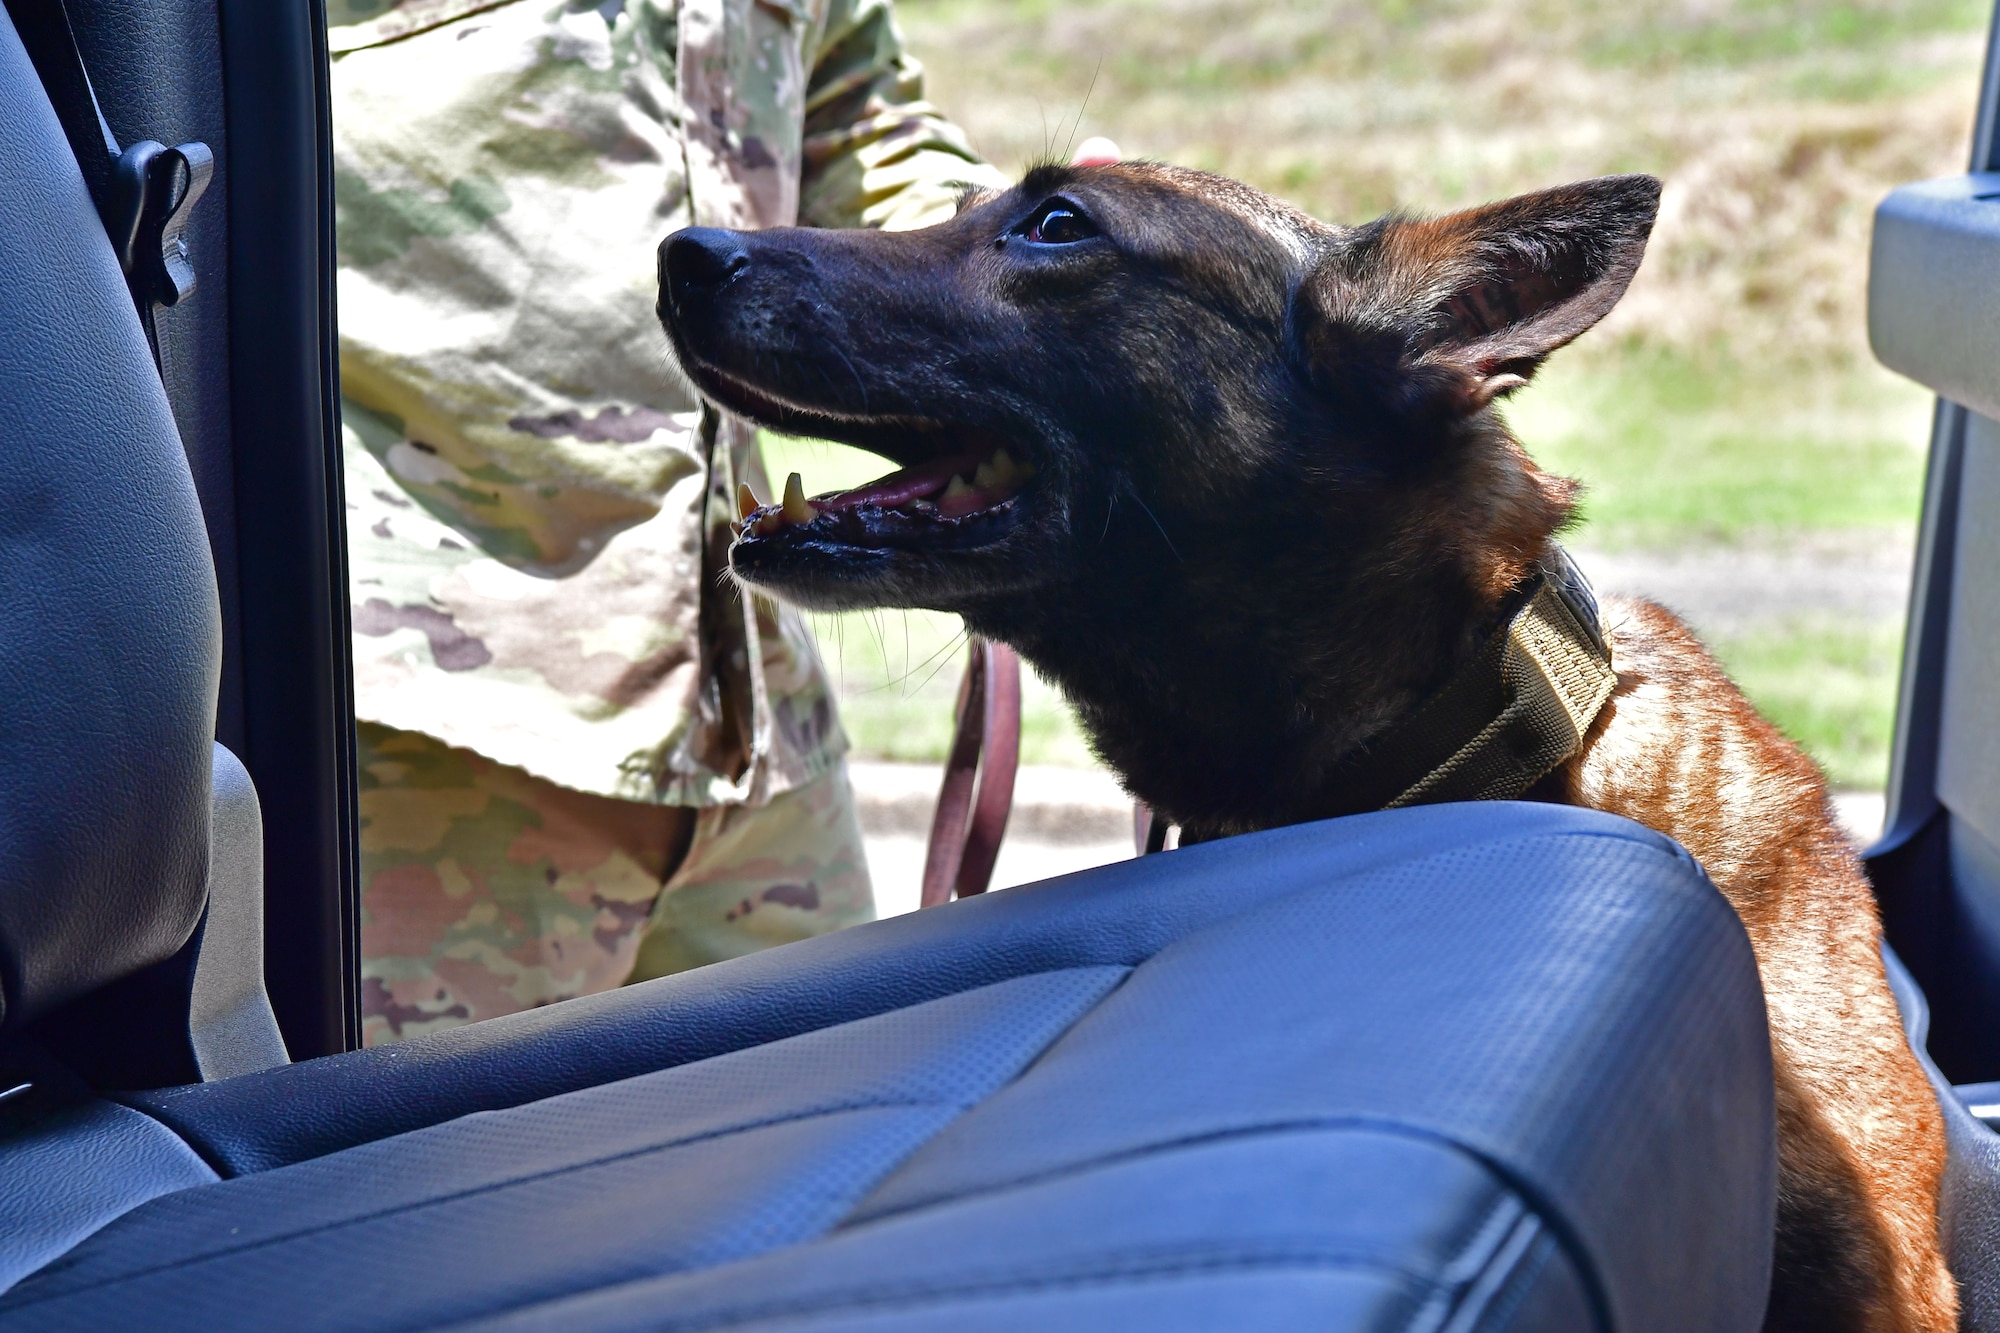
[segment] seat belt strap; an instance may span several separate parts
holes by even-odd
[[[16,30],[55,110],[95,204],[102,216],[109,200],[111,169],[122,152],[98,104],[63,0],[5,0]]]

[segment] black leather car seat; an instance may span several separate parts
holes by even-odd
[[[0,1327],[409,1328],[475,1323],[548,1328],[731,1327],[1756,1328],[1767,1284],[1774,1187],[1769,1056],[1754,965],[1736,917],[1680,850],[1636,825],[1573,809],[1496,804],[1385,813],[1231,840],[880,923],[688,974],[408,1043],[120,1099],[190,1147],[185,1174],[0,1297]]]

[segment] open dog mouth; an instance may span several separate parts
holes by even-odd
[[[762,504],[746,484],[738,489],[740,544],[806,541],[875,550],[961,548],[985,545],[1002,538],[1023,520],[1027,493],[1037,471],[1033,462],[1000,446],[984,453],[966,452],[903,468],[862,487],[807,498],[799,473],[791,473],[780,501]]]

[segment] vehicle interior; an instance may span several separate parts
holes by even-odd
[[[787,1330],[1088,1328],[1755,1330],[1766,1308],[1776,1187],[1770,1052],[1757,970],[1741,924],[1684,850],[1635,824],[1584,810],[1508,801],[1387,811],[1209,843],[921,911],[656,981],[370,1050],[358,1046],[356,832],[339,465],[330,152],[321,0],[10,0],[0,15],[0,441],[0,1212],[0,1328],[725,1328]],[[1989,50],[1971,173],[1897,190],[1877,215],[1869,329],[1881,360],[1939,393],[1884,835],[1870,854],[1907,1027],[1946,1108],[1952,1151],[1944,1221],[1969,1329],[2000,1329],[2000,1089],[2000,679],[2000,554],[1981,520],[2000,500],[2000,57]]]

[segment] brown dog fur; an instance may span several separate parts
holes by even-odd
[[[1695,855],[1742,918],[1758,959],[1773,1037],[1780,1157],[1778,1282],[1767,1328],[1949,1331],[1957,1326],[1957,1295],[1938,1240],[1937,1199],[1946,1156],[1942,1122],[1930,1087],[1908,1046],[1883,970],[1874,900],[1855,853],[1835,822],[1824,783],[1812,763],[1753,709],[1682,623],[1650,602],[1613,602],[1610,611],[1619,684],[1581,754],[1557,775],[1563,800],[1626,816],[1672,836]]]
[[[747,525],[732,562],[749,583],[820,608],[906,604],[960,611],[976,631],[1011,642],[1066,690],[1100,750],[1133,790],[1199,840],[1341,813],[1336,778],[1478,649],[1572,510],[1576,485],[1538,469],[1491,406],[1618,301],[1642,254],[1659,193],[1645,177],[1589,182],[1432,220],[1392,217],[1359,229],[1329,228],[1235,182],[1161,166],[1036,170],[1013,192],[972,197],[955,221],[909,236],[682,233],[662,247],[662,315],[684,365],[713,399],[770,425],[862,444],[909,464],[996,439],[1038,466],[1035,486],[970,527],[872,535],[855,511]],[[1612,599],[1605,608],[1619,684],[1575,756],[1531,794],[1630,817],[1687,846],[1742,918],[1761,969],[1773,1038],[1780,1158],[1779,1237],[1767,1329],[1939,1333],[1956,1328],[1957,1294],[1940,1250],[1936,1204],[1946,1153],[1941,1118],[1886,985],[1873,896],[1813,763],[1755,712],[1686,627],[1656,604]],[[1055,206],[1084,217],[1075,242],[1046,243],[1040,229]]]

